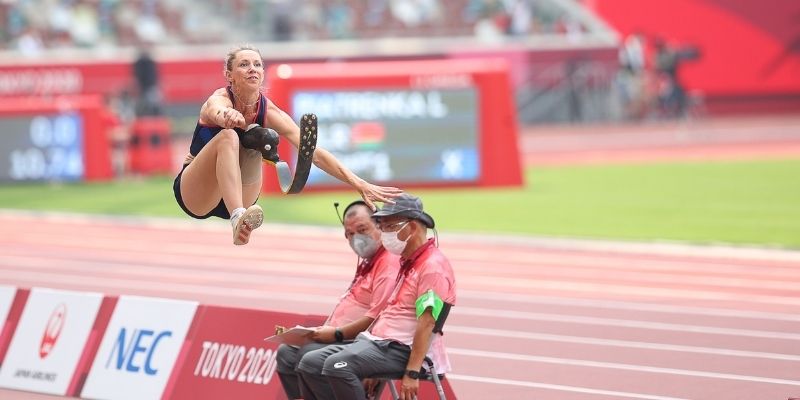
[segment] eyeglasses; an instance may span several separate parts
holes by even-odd
[[[401,221],[390,224],[379,223],[378,225],[378,229],[384,232],[391,232],[398,231],[410,221],[408,220],[403,220],[405,221]]]

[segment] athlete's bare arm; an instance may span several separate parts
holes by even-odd
[[[373,201],[387,202],[391,203],[393,198],[402,193],[400,189],[393,187],[385,187],[374,185],[360,178],[343,165],[330,153],[318,146],[314,152],[313,161],[316,166],[330,175],[351,186],[359,192],[369,206],[374,209]],[[267,125],[289,141],[296,149],[299,145],[300,135],[300,128],[291,117],[269,100],[266,113]]]
[[[202,106],[199,120],[201,124],[217,126],[224,128],[240,128],[245,129],[247,128],[244,116],[238,111],[234,109],[231,101],[225,88],[220,88],[215,91],[206,101]]]

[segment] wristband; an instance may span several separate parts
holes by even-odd
[[[334,334],[336,342],[343,342],[344,340],[344,336],[342,331],[338,328],[336,328]]]
[[[420,376],[420,372],[415,370],[406,370],[405,372],[405,376],[415,380],[418,380]]]

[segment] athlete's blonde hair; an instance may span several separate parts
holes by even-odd
[[[260,56],[258,57],[263,58],[259,50],[255,47],[251,45],[247,44],[243,44],[238,46],[231,49],[226,55],[224,65],[224,69],[223,73],[227,72],[232,71],[233,65],[233,61],[236,56],[240,51],[249,50],[255,51]]]

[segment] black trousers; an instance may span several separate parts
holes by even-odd
[[[301,394],[305,400],[352,400],[367,399],[362,383],[362,379],[378,374],[399,373],[405,370],[411,350],[409,346],[395,341],[387,340],[374,341],[360,336],[350,345],[334,345],[306,353],[297,368],[300,378]]]
[[[279,376],[283,389],[286,394],[288,399],[300,399],[302,396],[299,387],[299,378],[296,372],[296,368],[300,361],[306,353],[326,347],[328,344],[312,342],[301,347],[293,346],[282,344],[278,347],[276,359],[276,370]]]

